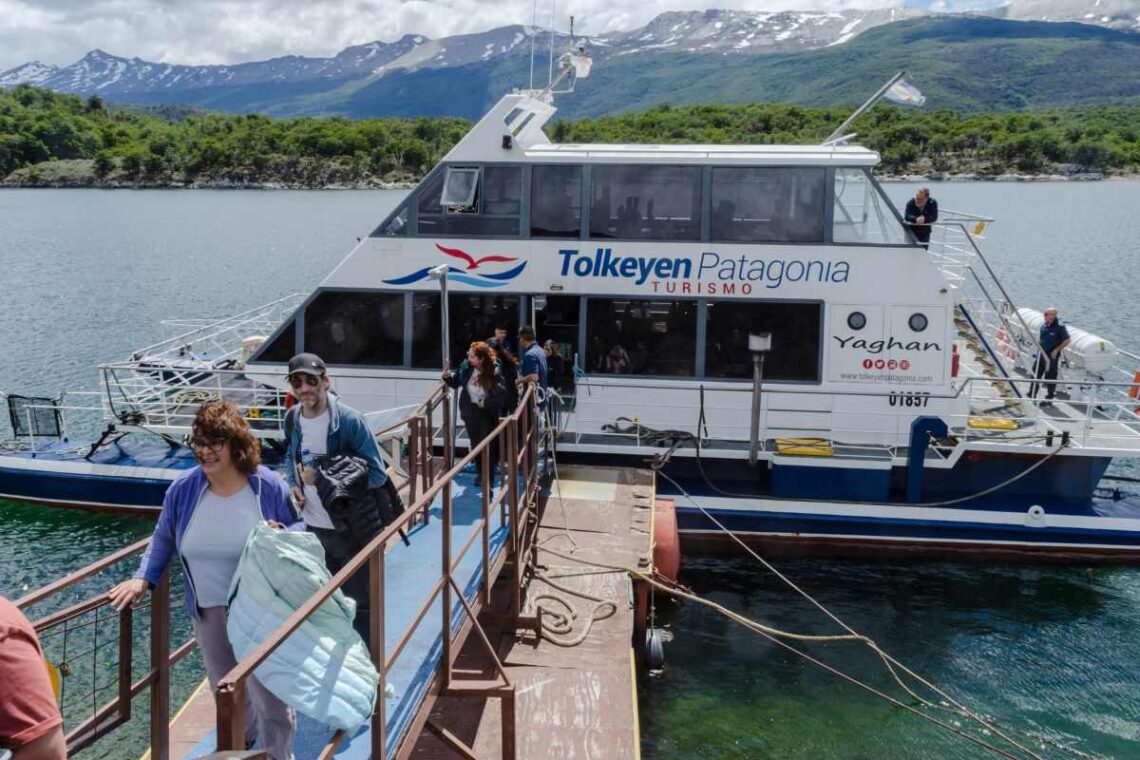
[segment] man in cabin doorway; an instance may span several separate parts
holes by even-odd
[[[288,364],[288,382],[298,402],[285,416],[285,434],[287,442],[286,473],[292,497],[310,531],[316,535],[324,548],[327,568],[334,575],[342,568],[395,517],[394,499],[378,445],[361,413],[342,402],[332,393],[325,363],[318,355],[303,352],[293,357]],[[353,515],[333,517],[326,510],[317,487],[318,469],[327,459],[339,455],[357,457],[367,462],[368,498],[358,501]],[[355,628],[369,646],[369,617],[368,568],[366,564],[342,589],[357,602]]]
[[[517,355],[518,351],[515,346],[513,339],[509,335],[509,329],[505,322],[495,322],[492,336],[488,337],[485,342],[497,349],[500,347],[507,349],[513,355]]]
[[[907,202],[904,214],[904,219],[909,226],[916,239],[924,248],[928,247],[931,234],[931,225],[938,220],[938,202],[931,197],[928,187],[920,187],[916,193],[915,197]]]
[[[544,405],[545,395],[548,389],[548,367],[546,353],[537,342],[535,329],[528,324],[519,329],[518,335],[522,353],[518,383],[522,386],[528,383],[535,383],[541,388],[543,403],[538,404],[541,409]]]
[[[1036,398],[1039,389],[1043,384],[1047,395],[1040,406],[1050,406],[1055,394],[1058,369],[1062,350],[1071,342],[1066,328],[1058,317],[1058,310],[1054,307],[1048,307],[1044,312],[1044,320],[1040,328],[1039,337],[1040,350],[1036,358],[1034,373],[1035,380],[1030,387],[1030,398]]]

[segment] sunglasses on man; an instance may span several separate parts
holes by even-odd
[[[298,389],[304,386],[314,387],[319,387],[321,380],[311,375],[299,373],[288,377],[288,382],[293,389]]]

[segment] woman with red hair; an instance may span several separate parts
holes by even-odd
[[[450,372],[445,365],[443,379],[450,387],[460,389],[459,409],[466,428],[471,448],[476,446],[496,427],[507,396],[506,385],[494,350],[487,342],[473,342],[470,347],[466,358],[454,372]],[[475,485],[480,486],[487,475],[482,469],[482,456],[476,458],[477,474]],[[497,447],[492,446],[489,456],[493,468],[498,460]]]

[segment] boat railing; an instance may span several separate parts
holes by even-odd
[[[146,364],[175,364],[190,369],[197,365],[206,368],[218,366],[221,362],[242,360],[241,351],[246,340],[266,338],[289,317],[304,300],[304,294],[298,292],[289,294],[266,304],[220,319],[167,320],[162,323],[165,328],[176,330],[176,334],[134,352],[128,361]]]
[[[951,283],[960,288],[959,309],[965,328],[979,340],[978,349],[995,370],[1006,378],[1015,395],[1021,395],[1024,384],[1011,381],[1033,375],[1038,355],[1042,354],[1037,331],[1030,328],[978,244],[981,234],[991,218],[954,211],[942,211],[941,218],[948,221],[936,223],[929,251]],[[1084,373],[1074,380],[1070,350],[1063,350],[1058,369],[1060,376],[1071,375],[1063,384],[1084,386],[1107,381],[1109,386],[1099,386],[1097,402],[1124,405],[1137,398],[1140,381],[1140,356],[1118,348],[1112,364],[1104,372]]]
[[[171,582],[165,573],[145,604],[113,611],[105,588],[87,597],[93,583],[102,582],[105,573],[138,556],[146,549],[149,539],[143,539],[15,601],[16,605],[31,619],[56,682],[60,684],[60,698],[68,754],[72,756],[132,719],[134,700],[144,692],[149,692],[149,734],[153,760],[168,758],[171,672],[173,666],[193,650],[196,644],[193,635],[171,651]],[[136,642],[150,640],[145,670],[136,678]],[[62,605],[62,609],[37,615],[36,608]],[[115,632],[105,635],[103,627],[113,619],[117,624]],[[70,696],[68,686],[83,689],[77,696]],[[107,684],[108,670],[115,674]],[[150,608],[145,620],[140,613]]]
[[[428,703],[438,695],[501,699],[503,758],[515,758],[515,689],[476,615],[489,604],[492,584],[507,558],[512,565],[511,600],[513,614],[524,624],[522,617],[527,560],[535,550],[540,470],[539,453],[540,428],[533,386],[526,391],[513,415],[502,419],[492,432],[433,481],[404,512],[219,682],[216,695],[218,750],[225,752],[243,749],[245,732],[244,693],[250,676],[272,653],[357,572],[367,567],[371,616],[370,653],[382,685],[398,659],[409,654],[409,643],[434,606],[439,606],[438,632],[442,654],[416,711],[417,720],[404,725],[401,734],[389,737],[386,699],[380,697],[371,720],[370,757],[381,758],[394,754],[405,756],[427,716]],[[439,568],[429,595],[390,648],[386,641],[385,570],[386,545],[420,513],[426,513],[438,497],[442,522]],[[480,516],[471,526],[463,545],[456,550],[452,543],[453,482],[467,466],[481,459],[483,472],[492,473],[491,453],[496,445],[505,466],[504,486],[492,494],[490,477],[484,478],[480,496]],[[453,664],[459,652],[454,642],[469,631],[475,632],[495,666],[498,681],[455,682]],[[455,573],[473,546],[477,546],[480,565],[477,587],[471,596]],[[495,513],[509,531],[505,552],[495,555],[492,551],[492,517]],[[345,732],[337,731],[322,750],[321,757],[331,757],[345,738]],[[449,391],[443,390],[443,428],[451,430]],[[451,433],[445,434],[444,459],[452,462]]]
[[[1110,452],[1140,453],[1140,381],[1096,381],[1067,379],[1063,370],[1055,383],[1059,396],[1052,402],[1045,398],[1045,382],[1034,399],[1029,395],[1034,378],[990,376],[975,373],[956,380],[953,393],[828,391],[826,397],[847,399],[838,413],[830,408],[812,411],[802,403],[809,391],[777,386],[762,388],[761,404],[762,451],[775,438],[819,438],[843,447],[845,457],[899,457],[899,450],[908,446],[910,425],[918,416],[937,416],[945,422],[958,446],[1026,446],[1065,440],[1067,446]],[[611,386],[581,378],[584,402],[575,409],[573,426],[561,440],[575,444],[603,432],[607,439],[647,448],[667,446],[680,439],[692,440],[700,432],[701,445],[707,449],[745,451],[750,415],[746,412],[725,426],[715,416],[700,426],[699,392],[706,396],[705,408],[747,409],[752,390],[750,382],[694,389],[686,401],[661,410],[658,419],[620,419],[603,399]],[[638,383],[639,391],[676,390],[675,383],[647,380]],[[678,454],[693,453],[683,445]],[[690,426],[676,421],[682,419],[692,419]]]
[[[938,264],[948,282],[958,290],[958,311],[968,330],[975,334],[996,370],[1007,377],[1012,376],[1014,369],[1031,367],[1040,349],[1036,333],[1027,325],[1013,300],[978,244],[987,225],[993,222],[991,218],[954,211],[941,213],[940,221],[935,223],[928,252]]]
[[[195,368],[159,367],[130,362],[104,364],[100,368],[109,419],[121,427],[134,427],[162,434],[178,436],[186,434],[201,404],[211,400],[220,399],[233,401],[258,438],[281,439],[284,434],[284,417],[293,400],[279,369],[252,365],[241,368]],[[356,382],[371,380],[392,382],[391,376],[378,371],[342,375],[334,368],[328,371],[334,392],[340,380]]]
[[[8,413],[5,418],[7,433],[3,440],[4,447],[36,449],[41,443],[52,440],[67,441],[90,434],[104,419],[108,410],[104,400],[104,394],[97,391],[65,391],[58,398],[32,397],[0,393],[0,399],[6,403]]]
[[[275,384],[284,381],[261,370],[206,367],[187,368],[153,366],[136,362],[109,363],[100,367],[107,410],[111,421],[121,427],[134,427],[168,435],[181,435],[188,432],[195,414],[204,402],[219,399],[231,401],[237,406],[257,437],[280,438],[283,434],[284,418],[288,403],[288,390]]]

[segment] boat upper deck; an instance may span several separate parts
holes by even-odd
[[[862,146],[844,145],[779,145],[667,144],[598,144],[548,143],[530,146],[524,152],[525,157],[536,162],[550,162],[603,163],[609,161],[619,161],[623,163],[662,163],[687,164],[721,163],[781,166],[875,166],[879,161],[879,154]]]

